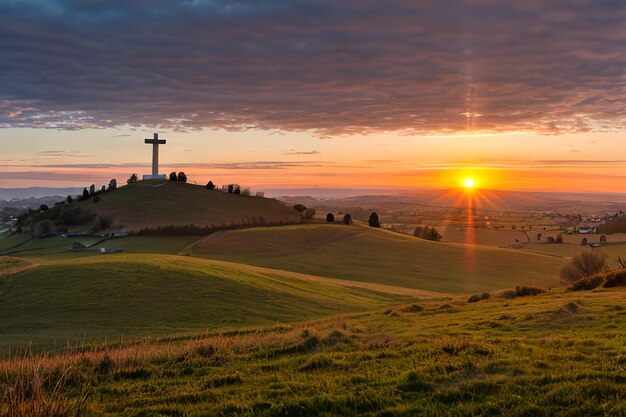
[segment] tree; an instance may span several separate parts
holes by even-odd
[[[187,177],[185,173],[181,171],[181,172],[178,173],[178,178],[176,179],[180,182],[182,182],[186,183],[187,181]]]
[[[42,211],[46,211],[48,210],[48,206],[46,204],[42,204],[41,206],[40,204],[40,210]]]
[[[422,239],[434,241],[439,241],[442,237],[434,227],[424,226],[426,227],[417,226],[414,231],[414,236]]]
[[[369,219],[368,223],[370,227],[380,227],[380,226],[379,218],[376,212],[372,212],[369,218]]]
[[[300,213],[304,213],[307,209],[307,207],[305,205],[301,204],[297,204],[293,206],[294,209]]]
[[[598,249],[585,248],[574,256],[571,261],[562,267],[560,274],[562,279],[567,282],[573,282],[583,278],[591,276],[608,270],[607,261],[607,256]]]
[[[136,173],[133,173],[127,181],[127,184],[132,184],[137,182],[138,178]]]
[[[211,181],[209,181],[206,186],[207,189],[210,190],[214,190],[215,188],[215,186],[213,182]]]
[[[176,181],[178,180],[177,173],[174,171],[169,174],[169,180],[172,181]]]
[[[351,224],[352,222],[350,213],[348,213],[344,215],[343,219],[343,223],[347,225]]]
[[[335,218],[334,219],[334,214],[332,213],[328,213],[326,217],[326,221],[329,222],[334,222]]]

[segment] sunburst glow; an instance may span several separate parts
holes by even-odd
[[[470,189],[474,188],[476,184],[474,179],[472,178],[465,178],[463,181],[463,186],[468,189]]]

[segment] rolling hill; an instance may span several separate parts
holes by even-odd
[[[360,311],[413,299],[411,295],[392,294],[368,288],[300,278],[291,273],[210,260],[161,254],[125,254],[45,262],[37,265],[16,258],[0,257],[0,343],[3,347],[30,343],[48,347],[56,343],[63,345],[68,341],[74,343],[83,339],[90,341],[112,340],[122,335],[130,338],[148,335],[171,336],[208,329],[242,327],[322,317],[352,311]]]
[[[38,217],[44,219],[60,213],[63,218],[63,211],[74,210],[82,213],[91,212],[107,220],[111,225],[112,229],[136,232],[142,229],[152,229],[159,227],[192,225],[198,228],[210,228],[233,227],[252,224],[257,225],[295,223],[300,222],[300,215],[292,208],[279,201],[273,199],[230,194],[187,183],[156,180],[148,180],[128,185],[83,201],[78,201],[52,209]],[[72,226],[76,230],[91,226],[91,219],[85,215],[87,223]],[[76,219],[78,214],[67,214],[66,218]],[[52,219],[58,224],[58,216]]]
[[[508,288],[520,285],[535,285],[550,287],[558,284],[558,271],[562,260],[556,257],[498,248],[426,241],[398,233],[356,225],[348,226],[336,224],[309,224],[266,228],[255,228],[219,232],[209,236],[186,249],[185,253],[195,256],[249,264],[319,276],[374,283],[447,293],[464,293]]]

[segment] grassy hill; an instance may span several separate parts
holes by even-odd
[[[228,328],[300,320],[337,314],[343,311],[360,311],[412,299],[409,295],[390,294],[368,288],[358,288],[297,278],[289,273],[221,262],[179,256],[146,254],[140,255],[125,254],[48,262],[38,265],[14,258],[0,258],[0,346],[23,345],[31,341],[38,345],[64,345],[67,339],[73,343],[84,338],[88,341],[148,335],[170,336],[205,329]]]
[[[8,402],[0,405],[0,415],[34,415],[38,407],[57,411],[44,415],[89,416],[324,416],[330,417],[363,416],[463,416],[560,416],[564,417],[617,416],[626,415],[624,368],[625,364],[626,292],[623,287],[580,292],[553,291],[539,296],[510,299],[497,297],[476,303],[434,301],[317,321],[261,328],[253,332],[232,334],[216,333],[163,343],[145,343],[110,346],[93,346],[85,350],[44,357],[15,357],[0,361],[0,388],[13,390]]]
[[[186,250],[194,256],[244,263],[326,277],[383,284],[448,293],[464,293],[514,287],[518,285],[535,285],[550,287],[558,284],[558,271],[562,261],[560,258],[507,249],[427,241],[389,231],[364,227],[356,225],[350,226],[335,224],[311,224],[266,228],[256,228],[221,232],[211,235]]]
[[[91,198],[84,201],[77,201],[54,210],[66,211],[80,209],[81,213],[92,212],[110,221],[114,229],[122,229],[126,231],[138,231],[142,229],[169,226],[183,226],[192,225],[205,228],[216,227],[226,227],[253,224],[257,225],[283,223],[295,223],[300,221],[300,215],[292,208],[274,199],[244,196],[208,190],[204,187],[185,183],[155,180],[137,182],[97,196],[100,200],[95,204],[96,198]],[[88,224],[72,227],[80,230],[92,224]],[[78,218],[75,213],[70,218]]]

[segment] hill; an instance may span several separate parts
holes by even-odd
[[[232,227],[249,224],[260,225],[268,224],[295,223],[300,221],[300,215],[292,208],[274,199],[245,196],[226,193],[187,183],[155,180],[134,183],[83,201],[78,201],[52,209],[38,216],[37,221],[55,216],[54,221],[59,224],[58,218],[70,210],[79,211],[81,215],[73,214],[65,216],[74,223],[76,218],[84,217],[84,221],[78,225],[72,224],[72,228],[90,227],[94,218],[84,213],[95,213],[114,229],[122,229],[126,231],[138,231],[142,229],[152,229],[172,226],[176,227],[193,225],[197,228],[209,228]]]
[[[509,249],[426,241],[398,233],[356,225],[348,226],[336,224],[309,224],[266,228],[256,228],[219,232],[209,236],[186,250],[189,255],[249,264],[320,276],[375,283],[447,293],[463,293],[508,288],[523,284],[550,287],[558,284],[558,272],[562,259]]]
[[[92,341],[149,335],[170,336],[208,329],[241,327],[299,320],[332,315],[348,311],[360,311],[415,298],[409,295],[385,293],[377,289],[350,287],[337,283],[303,279],[289,273],[202,259],[167,255],[144,254],[89,257],[80,259],[50,261],[36,265],[16,258],[0,257],[0,346],[24,345],[32,341],[37,346],[51,347],[55,340],[61,345],[82,340]]]
[[[623,287],[579,292],[555,291],[532,297],[508,299],[497,297],[476,303],[431,301],[317,321],[279,325],[238,333],[211,333],[167,342],[98,346],[41,357],[18,356],[0,361],[0,388],[11,387],[13,395],[0,408],[0,415],[32,415],[39,406],[61,410],[56,415],[123,416],[151,415],[204,416],[404,416],[570,416],[624,416],[626,409],[623,396],[626,391],[624,332],[626,325],[626,292]]]

